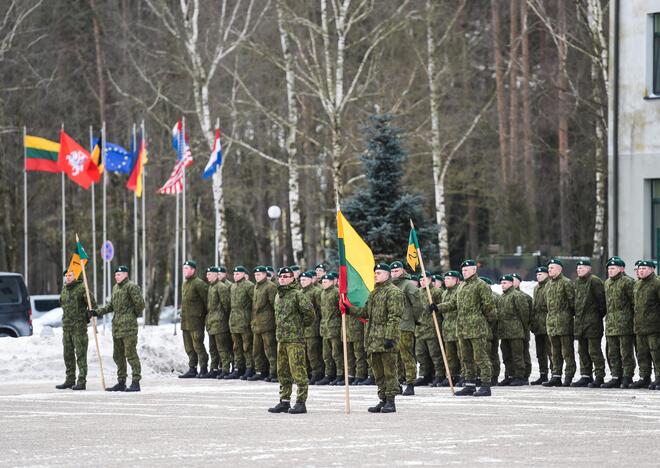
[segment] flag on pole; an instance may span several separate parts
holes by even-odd
[[[172,145],[177,155],[177,161],[184,161],[185,168],[191,165],[193,161],[188,141],[188,137],[183,128],[182,120],[180,118],[172,129]]]
[[[361,307],[365,305],[369,294],[374,288],[374,271],[375,261],[371,250],[354,229],[339,210],[337,214],[338,243],[339,253],[339,284],[341,297],[340,304],[343,313],[343,303],[347,302],[351,306]]]
[[[133,167],[134,155],[121,146],[117,144],[105,141],[105,155],[102,169],[109,172],[130,174]],[[98,147],[100,151],[100,139],[94,139],[94,149]],[[92,153],[92,159],[94,155],[94,151]]]
[[[72,256],[70,263],[67,270],[74,273],[75,278],[78,279],[82,271],[83,267],[87,264],[88,260],[88,256],[79,241],[77,241],[76,248],[76,252]]]
[[[87,189],[94,183],[98,182],[100,179],[98,168],[93,162],[88,152],[61,129],[60,136],[60,147],[58,157],[58,164],[62,171],[65,172],[70,179],[85,189]]]
[[[220,138],[220,130],[216,128],[213,149],[211,153],[210,158],[206,166],[202,175],[202,179],[207,179],[213,175],[222,162],[222,150]]]
[[[183,192],[183,180],[185,168],[185,164],[184,159],[176,163],[170,176],[163,186],[158,190],[158,193],[163,194],[177,194]]]
[[[56,173],[62,172],[58,164],[58,155],[61,145],[57,142],[34,136],[26,135],[24,139],[25,153],[26,151],[25,168],[26,171],[42,171]]]
[[[93,146],[91,154],[90,152],[90,157],[93,163],[97,166],[99,174],[102,174],[104,170],[103,157],[103,152],[101,148],[101,143],[102,139],[100,137],[93,140]]]
[[[148,162],[146,144],[143,137],[138,143],[138,148],[137,155],[135,159],[135,164],[132,171],[126,186],[129,190],[134,191],[137,198],[141,197],[143,188],[142,185],[142,176],[144,165]]]
[[[414,272],[419,264],[419,254],[418,256],[419,244],[415,228],[411,227],[408,244],[407,251],[407,262],[413,272]]]

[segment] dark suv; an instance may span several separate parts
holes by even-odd
[[[17,337],[22,336],[29,336],[33,334],[33,330],[29,295],[22,276],[16,273],[8,273],[0,272],[0,337],[5,336]]]

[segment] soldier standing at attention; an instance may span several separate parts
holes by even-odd
[[[505,368],[505,377],[497,386],[521,386],[526,384],[524,376],[525,372],[524,352],[525,340],[525,329],[524,324],[529,314],[529,306],[524,294],[513,286],[514,279],[512,275],[504,275],[499,279],[503,292],[497,301],[497,320],[498,326],[497,335],[499,339]]]
[[[358,385],[367,378],[367,372],[366,353],[364,345],[364,324],[355,317],[346,316],[347,328],[347,342],[349,385]]]
[[[562,274],[563,266],[559,259],[551,259],[548,264],[549,283],[545,288],[545,296],[548,313],[546,324],[551,343],[552,361],[551,359],[552,375],[550,380],[541,385],[548,387],[557,387],[562,386],[562,369],[565,362],[565,378],[563,386],[570,386],[576,371],[575,355],[573,338],[574,328],[573,324],[575,312],[575,293],[573,283]]]
[[[274,306],[277,288],[267,277],[267,270],[265,266],[257,266],[254,270],[255,285],[253,294],[251,327],[253,339],[252,355],[255,362],[255,367],[260,373],[248,378],[249,381],[264,380],[277,382],[277,343],[275,337],[275,325]]]
[[[182,287],[181,320],[181,327],[185,351],[189,360],[189,369],[186,373],[179,375],[179,378],[192,378],[198,376],[196,365],[200,366],[199,377],[205,377],[208,372],[207,366],[208,358],[204,343],[205,323],[207,313],[208,297],[208,285],[202,280],[196,276],[197,263],[192,260],[186,260],[183,265],[183,273],[184,281]]]
[[[227,272],[226,267],[222,266],[217,266],[218,272],[218,281],[221,282],[226,285],[230,287],[231,283],[227,278]]]
[[[334,284],[334,278],[329,274],[322,276],[321,283],[322,291],[320,296],[321,310],[321,315],[320,332],[323,339],[323,358],[325,365],[325,377],[316,383],[318,385],[344,385],[344,371],[343,350],[341,338],[341,312],[339,308],[339,290]]]
[[[252,346],[252,336],[250,327],[252,308],[252,302],[254,290],[254,284],[247,279],[247,270],[242,266],[236,266],[233,270],[233,276],[234,282],[230,288],[230,310],[229,325],[232,338],[235,367],[231,374],[224,377],[226,379],[236,379],[240,378],[244,380],[254,375],[253,367]]]
[[[209,318],[208,313],[205,320],[206,324],[206,331],[209,337],[209,349],[210,361],[209,372],[206,374],[197,376],[200,378],[217,378],[220,361],[220,357],[214,336],[213,337],[209,325]],[[207,267],[206,272],[206,278],[209,289],[209,292],[218,281],[218,274],[217,267],[211,266],[213,267]],[[207,304],[207,311],[211,311],[210,310]]]
[[[230,365],[232,360],[231,351],[232,342],[228,323],[230,311],[230,290],[228,285],[218,279],[210,286],[208,294],[208,313],[206,321],[207,330],[209,335],[210,343],[214,343],[219,355],[217,379],[223,379],[225,375],[229,375]],[[211,271],[217,273],[218,267],[211,267]]]
[[[66,375],[65,382],[54,388],[58,389],[86,390],[88,336],[87,331],[88,317],[85,287],[81,279],[76,280],[73,271],[64,270],[64,284],[60,297],[60,303],[63,310],[62,320],[63,336],[63,352]],[[76,364],[78,368],[78,380],[76,383]],[[92,307],[96,306],[93,298],[92,298]]]
[[[660,390],[660,377],[658,376],[660,368],[660,281],[655,273],[655,266],[652,260],[640,260],[638,266],[637,274],[639,279],[634,285],[634,330],[636,337],[637,355],[640,379],[631,385],[631,388],[646,388]],[[651,383],[651,364],[655,367],[655,381]]]
[[[548,283],[548,271],[547,267],[539,267],[535,270],[537,282],[533,295],[533,301],[532,314],[530,322],[530,328],[535,336],[535,345],[540,374],[539,378],[531,383],[531,385],[538,385],[548,381],[549,362],[551,355],[551,347],[550,340],[547,333],[546,321],[547,317],[547,308],[545,296],[545,288]]]
[[[112,290],[110,302],[97,310],[89,310],[89,316],[100,317],[108,313],[113,313],[112,326],[113,350],[113,359],[117,367],[117,377],[118,383],[114,386],[106,389],[106,391],[140,392],[141,368],[140,361],[137,353],[138,329],[137,318],[141,316],[145,306],[142,290],[138,285],[128,279],[129,270],[127,266],[120,265],[115,269],[114,276],[116,283]],[[130,387],[126,387],[127,369],[127,362],[131,366],[132,380]]]
[[[424,376],[431,375],[433,378],[431,386],[438,386],[445,379],[445,372],[440,348],[436,332],[431,314],[422,314],[415,331],[415,349],[416,357],[420,364],[420,374]],[[436,304],[442,303],[443,290],[435,287],[431,281],[431,278],[427,271],[427,275],[422,277],[420,281],[423,289],[428,284],[431,292],[432,302]],[[426,291],[422,292],[426,301]],[[438,320],[442,317],[437,317]]]
[[[525,343],[523,347],[524,359],[524,366],[525,368],[523,378],[525,384],[529,384],[529,378],[531,375],[532,366],[531,361],[530,347],[529,345],[531,336],[530,333],[530,324],[531,314],[533,307],[533,297],[523,292],[523,298],[528,302],[529,317],[524,319],[523,324],[525,331]],[[517,273],[512,273],[513,281],[513,287],[517,290],[521,292],[520,286],[523,278]]]
[[[490,380],[491,386],[497,385],[501,369],[500,362],[499,346],[498,325],[496,317],[489,322],[490,328],[489,348],[488,351],[492,369],[491,379]],[[493,299],[493,303],[496,304],[499,296],[490,287],[495,284],[489,277],[483,276],[478,277],[489,286]],[[477,375],[477,386],[479,386],[481,381],[481,376]]]
[[[308,384],[306,368],[304,329],[312,324],[314,317],[312,305],[307,297],[295,283],[294,274],[290,268],[285,267],[278,270],[278,279],[279,285],[275,305],[276,334],[277,342],[277,357],[280,380],[280,403],[267,410],[272,413],[287,412],[291,414],[299,414],[306,413],[306,401],[308,394]],[[293,381],[297,387],[296,404],[291,409],[290,402]]]
[[[322,341],[320,333],[321,311],[321,289],[313,282],[315,275],[314,271],[310,270],[303,273],[300,278],[300,283],[302,288],[302,292],[307,296],[312,306],[314,314],[314,319],[311,325],[305,327],[304,334],[306,349],[306,354],[309,364],[310,384],[313,385],[324,377],[323,368]]]
[[[634,309],[634,280],[625,274],[625,263],[618,257],[613,257],[607,261],[608,278],[605,282],[605,293],[607,310],[605,318],[605,328],[607,357],[610,366],[611,380],[602,384],[600,388],[627,388],[631,385],[635,370],[634,343],[635,336],[633,331]]]
[[[453,310],[447,310],[442,312],[442,334],[445,344],[445,348],[448,366],[452,376],[452,380],[455,384],[460,381],[461,365],[460,353],[457,334],[457,313],[455,309]],[[444,274],[444,281],[445,289],[442,294],[440,303],[450,302],[453,295],[457,292],[461,277],[460,272],[451,270]],[[436,386],[440,387],[449,387],[449,380],[446,378]]]

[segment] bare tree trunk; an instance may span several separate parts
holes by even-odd
[[[533,242],[537,242],[536,198],[537,189],[534,182],[534,159],[532,137],[530,82],[531,78],[530,73],[529,42],[528,15],[528,7],[527,0],[521,0],[520,5],[521,40],[522,76],[523,134],[524,163],[525,186],[524,194],[525,192],[529,214],[530,226],[529,233]]]
[[[504,84],[504,62],[502,54],[501,27],[499,12],[499,8],[501,4],[499,0],[491,0],[492,25],[493,29],[493,44],[495,63],[495,71],[497,102],[499,138],[500,155],[501,175],[501,182],[503,187],[508,186],[508,169],[507,158],[508,158],[506,106],[506,100]]]
[[[565,252],[569,253],[571,249],[571,230],[569,189],[570,187],[568,125],[568,101],[566,70],[567,49],[566,36],[566,23],[565,0],[558,0],[557,4],[558,14],[557,30],[558,44],[557,82],[559,111],[558,128],[559,181],[560,201],[560,235],[561,245]]]
[[[519,111],[518,106],[518,52],[519,48],[518,25],[518,0],[509,0],[510,20],[510,61],[509,90],[509,146],[510,150],[509,157],[509,180],[513,185],[518,182],[517,172],[515,169],[519,160],[518,149],[518,115]]]

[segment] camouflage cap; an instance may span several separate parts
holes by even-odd
[[[495,283],[489,277],[483,276],[479,276],[479,280],[480,279],[485,282],[485,283],[489,285],[493,285]]]
[[[505,281],[513,282],[514,278],[514,276],[510,274],[506,274],[508,275],[502,275],[499,279],[500,282]]]
[[[183,264],[183,266],[188,266],[195,269],[197,268],[197,265],[195,261],[193,260],[186,260]]]
[[[247,269],[244,266],[240,265],[235,267],[234,266],[233,273],[241,272],[239,273],[247,273]]]
[[[379,270],[390,272],[391,270],[391,268],[389,264],[385,263],[377,263],[374,267],[374,271]]]
[[[548,266],[552,264],[558,265],[562,267],[563,267],[563,264],[560,259],[556,258],[553,258],[548,261],[547,266]]]
[[[290,267],[283,267],[278,270],[278,276],[280,276],[284,274],[293,274],[293,272]]]
[[[267,273],[268,269],[264,266],[258,265],[260,266],[256,266],[253,270],[253,273]]]
[[[390,269],[403,268],[404,266],[402,262],[400,261],[394,261],[389,265],[390,267]]]
[[[130,270],[128,266],[124,265],[120,265],[115,268],[114,273],[123,272],[129,273]]]
[[[607,262],[606,266],[608,267],[610,266],[625,267],[625,263],[621,258],[617,257],[611,257]]]
[[[577,267],[578,266],[591,266],[591,260],[589,259],[581,259],[576,262]]]
[[[548,268],[544,266],[540,266],[535,269],[535,273],[548,273]]]
[[[477,264],[475,260],[471,259],[465,259],[461,264],[461,268],[466,267],[477,266]]]

